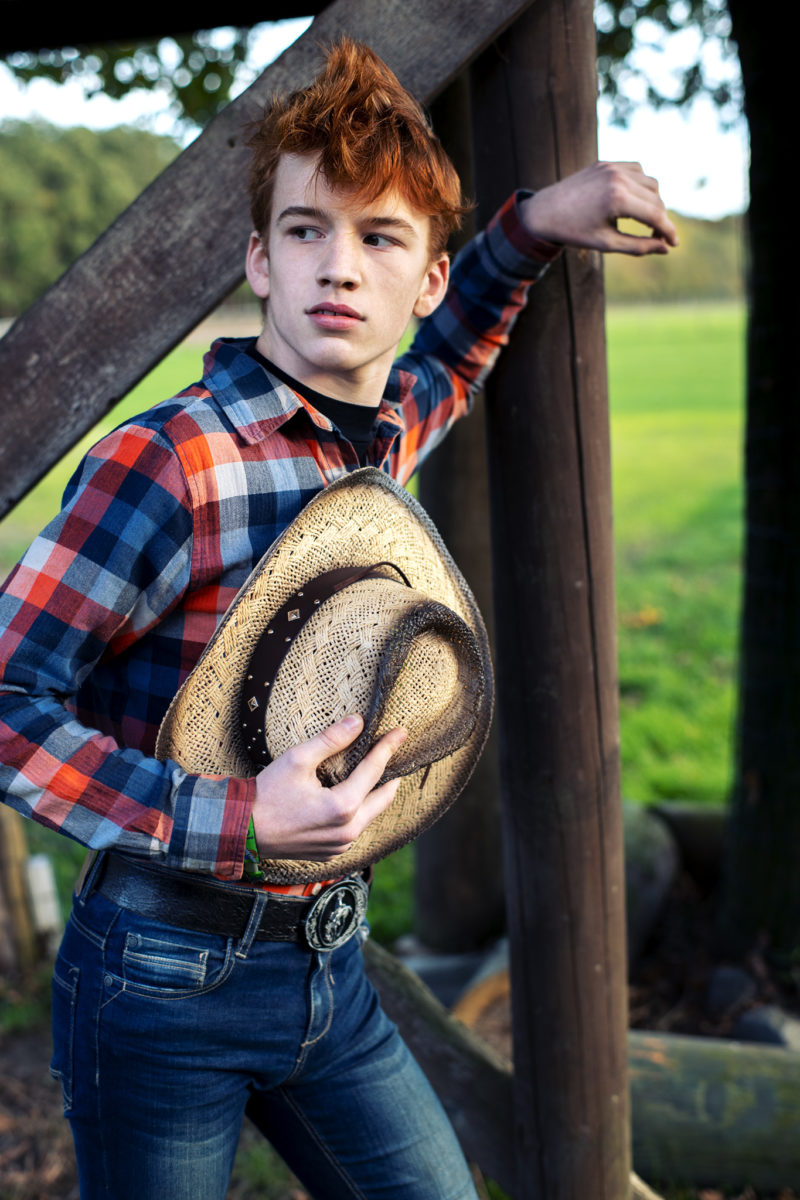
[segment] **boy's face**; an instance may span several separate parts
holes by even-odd
[[[255,293],[267,301],[264,328],[258,343],[259,350],[283,370],[316,390],[342,400],[376,405],[380,400],[399,343],[412,315],[422,318],[434,310],[446,291],[449,264],[445,255],[432,262],[429,256],[429,218],[417,212],[397,193],[389,190],[367,205],[355,202],[350,191],[330,188],[323,177],[315,177],[316,157],[305,155],[283,155],[278,164],[266,245],[253,233],[247,255],[247,277]]]

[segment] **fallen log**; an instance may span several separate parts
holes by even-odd
[[[631,1092],[633,1159],[638,1172],[658,1182],[740,1189],[749,1184],[761,1192],[800,1187],[800,1055],[787,1049],[715,1039],[632,1031],[629,1035],[629,1067]]]
[[[711,890],[719,881],[727,816],[726,810],[693,803],[665,801],[649,807],[648,811],[660,818],[669,829],[677,844],[683,865],[701,887]]]

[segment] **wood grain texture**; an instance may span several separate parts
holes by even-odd
[[[384,0],[378,5],[355,0],[335,0],[259,79],[220,115],[58,281],[12,327],[0,343],[0,377],[3,381],[4,436],[0,448],[0,515],[7,511],[48,469],[240,282],[250,224],[246,194],[248,151],[243,141],[245,124],[257,116],[272,93],[305,85],[322,63],[319,48],[345,32],[372,45],[416,95],[428,100],[525,7],[529,0]]]
[[[438,951],[465,952],[485,946],[505,929],[505,910],[500,811],[499,761],[495,724],[475,771],[457,803],[415,843],[415,934],[423,944]],[[493,644],[493,626],[488,474],[483,397],[479,396],[469,420],[459,421],[423,465],[419,475],[419,497],[473,591]],[[434,128],[453,161],[467,195],[474,196],[468,72],[463,72],[430,106]],[[449,245],[452,254],[478,231],[471,212]]]
[[[621,1200],[629,1187],[630,1157],[625,1035],[627,1020],[622,823],[620,798],[609,440],[601,263],[598,254],[567,252],[537,287],[487,388],[497,649],[498,709],[506,850],[506,892],[511,948],[518,1200]],[[535,5],[472,67],[476,184],[482,221],[516,184],[538,188],[580,169],[596,158],[594,35],[591,3],[567,0],[562,4]]]

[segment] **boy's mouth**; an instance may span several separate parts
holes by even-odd
[[[356,311],[345,305],[325,303],[320,303],[307,310],[307,315],[325,321],[334,321],[341,320],[348,323],[354,320],[363,321],[364,317]]]

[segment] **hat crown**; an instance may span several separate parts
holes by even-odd
[[[291,643],[269,687],[259,726],[272,759],[353,712],[364,717],[364,732],[352,745],[324,762],[319,776],[327,786],[342,781],[381,735],[401,725],[409,732],[406,741],[393,757],[382,780],[406,775],[447,755],[465,743],[474,727],[484,688],[476,639],[466,623],[452,610],[394,579],[372,576],[354,582],[319,605]],[[248,681],[245,696],[253,687],[258,694],[260,681],[256,678]]]

